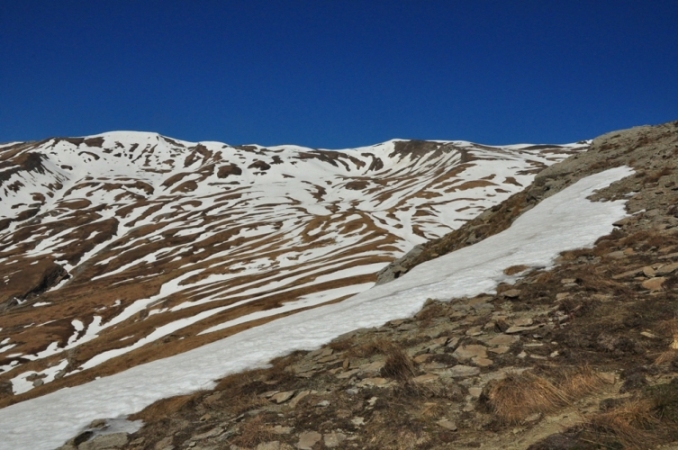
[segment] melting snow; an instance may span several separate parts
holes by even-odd
[[[593,203],[585,198],[593,192],[631,174],[631,169],[622,167],[609,170],[586,178],[544,201],[518,219],[508,230],[476,244],[418,266],[404,276],[388,284],[378,286],[344,301],[288,316],[179,355],[138,366],[117,374],[0,409],[0,449],[30,448],[47,450],[59,446],[96,418],[117,417],[139,411],[156,400],[214,386],[213,380],[244,369],[263,366],[271,359],[297,349],[314,349],[336,337],[357,328],[379,326],[390,320],[410,316],[419,310],[427,298],[447,299],[490,292],[502,281],[512,281],[502,271],[507,267],[516,265],[549,266],[560,252],[570,249],[591,246],[597,238],[613,230],[612,224],[626,215],[623,201]],[[33,420],[40,416],[39,427]]]

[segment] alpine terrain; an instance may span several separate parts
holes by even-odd
[[[218,142],[188,143],[149,133],[114,132],[85,138],[55,139],[34,143],[14,143],[0,147],[0,229],[0,310],[0,379],[3,405],[194,348],[292,312],[343,299],[372,287],[379,270],[413,246],[442,236],[528,185],[539,170],[585,148],[585,143],[568,146],[516,146],[502,149],[463,142],[391,141],[371,147],[341,151],[325,151],[289,146],[266,148],[258,146],[231,147]]]
[[[390,141],[370,147],[335,151],[294,147],[231,146],[213,142],[189,143],[149,133],[118,132],[0,146],[0,412],[0,448],[127,449],[296,449],[349,448],[386,449],[507,448],[520,449],[669,448],[678,438],[678,173],[678,122],[612,133],[578,144],[489,146],[460,141]]]

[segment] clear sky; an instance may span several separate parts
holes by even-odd
[[[154,131],[175,138],[270,145],[291,143],[314,147],[339,148],[368,145],[393,138],[460,139],[492,144],[531,142],[563,143],[590,138],[614,129],[678,120],[678,0],[571,0],[285,0],[157,0],[5,0],[0,5],[0,142],[93,134],[114,130]]]

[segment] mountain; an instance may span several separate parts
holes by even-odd
[[[0,409],[0,448],[53,448],[66,442],[61,449],[193,449],[270,450],[341,448],[392,449],[498,448],[517,449],[675,448],[678,437],[678,318],[676,306],[678,283],[678,122],[610,133],[573,148],[571,157],[531,174],[531,185],[503,171],[525,185],[500,203],[489,205],[449,233],[429,236],[410,252],[394,251],[380,265],[379,284],[352,297],[254,323],[212,341],[198,341],[216,333],[188,334],[147,344],[160,356],[144,364],[123,355],[109,377],[100,369],[105,363],[50,381],[50,368],[26,379],[23,364],[9,372],[7,388],[38,384],[23,394],[6,396],[12,405]],[[499,165],[515,169],[516,153],[533,161],[548,148],[517,146],[494,150],[467,143],[430,143],[393,141],[393,155],[398,145],[474,147],[478,151],[507,155]],[[6,321],[30,307],[33,314],[55,305],[30,306],[69,286],[79,273],[58,261],[73,279],[59,282],[36,297],[16,297],[0,317]],[[152,328],[148,319],[167,313],[150,304],[148,313],[126,319]],[[164,347],[192,340],[194,345],[165,353]],[[23,224],[14,220],[8,229],[10,235]],[[91,373],[102,378],[84,382]]]
[[[38,142],[0,145],[0,309],[0,381],[4,386],[0,403],[4,405],[192,349],[294,312],[341,300],[372,287],[376,272],[417,244],[442,236],[528,185],[542,168],[587,148],[587,142],[563,146],[552,145],[493,147],[458,141],[451,142],[394,140],[370,147],[339,151],[317,150],[293,146],[265,148],[255,145],[234,147],[214,142],[190,143],[150,133],[116,132],[81,138],[56,138]]]

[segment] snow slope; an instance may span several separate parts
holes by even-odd
[[[625,216],[624,201],[593,203],[585,198],[595,191],[633,173],[629,168],[622,167],[609,170],[586,178],[545,200],[516,220],[508,230],[473,245],[418,266],[404,276],[388,284],[377,286],[347,300],[291,315],[181,354],[134,367],[111,376],[13,405],[0,410],[0,449],[30,448],[35,449],[51,449],[63,443],[95,418],[116,417],[138,411],[158,399],[212,386],[214,379],[243,369],[265,365],[272,358],[297,349],[313,349],[344,333],[357,328],[379,326],[390,320],[406,317],[416,312],[428,298],[449,299],[492,291],[500,281],[511,281],[503,272],[505,268],[516,265],[548,267],[560,252],[570,249],[591,246],[597,238],[610,232],[614,223]]]
[[[540,169],[586,149],[588,144],[493,147],[459,141],[435,142],[395,140],[365,148],[331,151],[289,146],[266,148],[257,145],[235,147],[215,142],[189,143],[150,133],[115,132],[82,138],[52,139],[36,143],[17,143],[0,148],[0,383],[11,383],[11,395],[38,395],[53,389],[75,385],[156,359],[187,351],[277,317],[346,298],[371,287],[379,269],[420,242],[443,235],[526,187]]]

